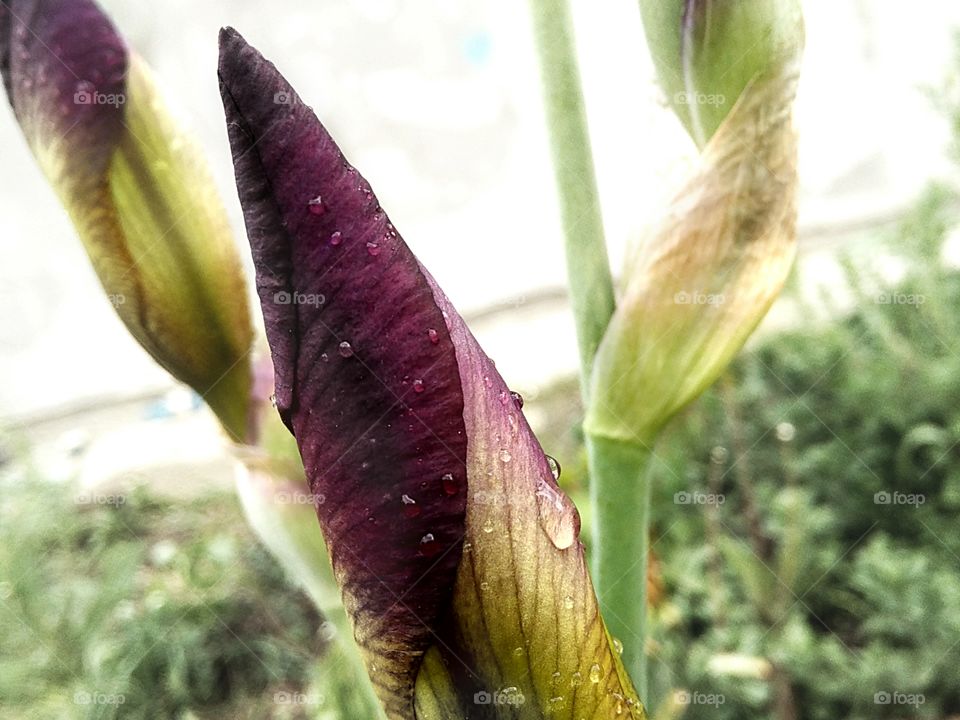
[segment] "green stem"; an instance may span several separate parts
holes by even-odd
[[[641,444],[588,435],[586,442],[590,467],[590,488],[593,511],[591,544],[593,577],[602,613],[610,634],[623,642],[623,662],[642,700],[647,700],[647,673],[645,647],[647,635],[647,574],[649,543],[651,448]]]
[[[581,390],[584,401],[588,400],[590,379],[594,356],[614,310],[615,298],[604,235],[601,209],[593,162],[569,9],[568,0],[531,0],[536,37],[540,60],[546,114],[549,127],[555,175],[564,231],[569,288],[579,345]]]

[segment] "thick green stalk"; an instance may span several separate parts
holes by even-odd
[[[531,0],[535,30],[540,59],[546,114],[550,132],[555,176],[562,216],[571,302],[576,326],[580,356],[581,391],[585,402],[588,398],[593,359],[615,307],[614,291],[605,242],[601,209],[596,181],[569,9],[568,0]]]
[[[653,454],[650,446],[588,434],[586,440],[590,470],[590,486],[593,514],[591,544],[593,577],[602,613],[609,632],[623,643],[623,661],[642,700],[647,701],[647,674],[645,648],[647,633],[647,575],[649,544],[650,486],[649,468]]]

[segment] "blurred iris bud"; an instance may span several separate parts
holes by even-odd
[[[737,2],[642,2],[651,46],[662,81],[668,89],[690,87],[701,93],[722,93],[731,103],[709,107],[709,113],[697,116],[692,105],[673,105],[695,139],[708,139],[692,173],[672,199],[665,213],[644,237],[625,265],[623,292],[597,353],[592,378],[592,398],[584,427],[593,436],[650,446],[660,428],[722,373],[756,327],[782,289],[792,265],[796,244],[796,137],[792,122],[792,106],[797,84],[803,27],[795,3],[752,0]]]
[[[204,397],[233,439],[244,440],[249,434],[250,363],[248,357],[252,334],[244,278],[224,210],[201,154],[170,117],[143,60],[128,47],[107,16],[91,0],[10,0],[0,4],[0,72],[10,104],[38,163],[69,214],[111,304],[134,337],[166,370]]]

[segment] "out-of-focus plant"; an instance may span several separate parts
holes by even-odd
[[[131,333],[159,364],[204,397],[232,439],[243,442],[250,434],[251,347],[253,338],[245,284],[226,214],[201,153],[169,115],[144,61],[130,49],[106,15],[89,0],[11,0],[0,4],[0,72],[13,111],[40,166],[68,212],[113,307]]]
[[[803,42],[802,20],[797,0],[752,0],[718,4],[703,0],[642,0],[641,8],[652,56],[671,104],[702,152],[696,169],[628,261],[615,308],[607,300],[612,284],[598,218],[582,232],[578,209],[595,202],[586,135],[565,0],[534,0],[561,204],[565,209],[566,246],[570,276],[593,279],[590,283],[571,282],[571,296],[581,349],[585,422],[594,516],[591,552],[596,581],[611,631],[625,643],[624,659],[643,697],[645,693],[646,575],[650,488],[646,473],[658,433],[665,423],[717,378],[769,308],[786,280],[795,250],[796,141],[790,118]]]

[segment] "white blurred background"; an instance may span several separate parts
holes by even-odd
[[[245,244],[216,81],[216,36],[220,25],[233,25],[280,67],[333,133],[354,165],[367,177],[404,237],[467,317],[510,384],[527,393],[576,368],[573,327],[559,294],[565,283],[563,251],[527,3],[502,0],[275,0],[270,4],[248,0],[169,1],[148,6],[126,0],[101,0],[130,42],[154,68],[170,102],[198,138],[208,156],[246,259]],[[947,173],[948,128],[929,97],[951,68],[960,4],[929,0],[909,3],[807,0],[807,52],[796,116],[801,135],[801,249],[815,248],[847,231],[891,222],[930,178]],[[35,164],[5,102],[0,110],[0,419],[26,424],[168,391],[174,384],[127,335],[103,294],[65,214]],[[573,0],[576,30],[606,228],[615,271],[628,244],[652,218],[689,165],[693,148],[656,89],[635,0]]]

